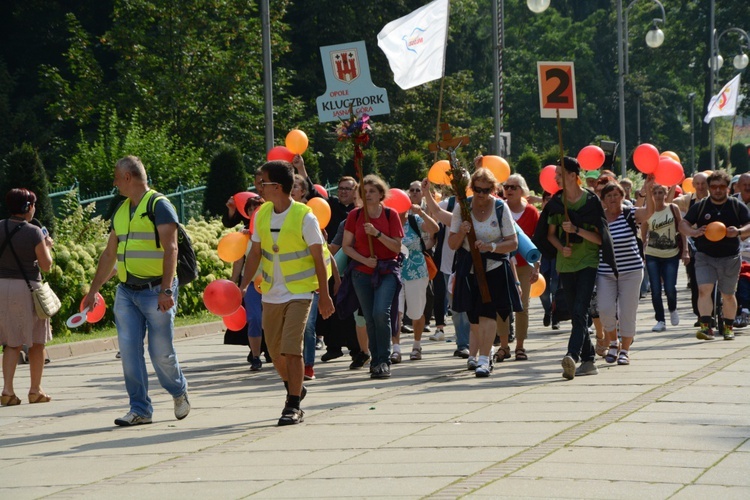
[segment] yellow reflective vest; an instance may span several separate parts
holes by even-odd
[[[155,240],[155,226],[146,214],[146,210],[149,199],[157,193],[153,190],[149,190],[141,199],[131,219],[130,200],[126,199],[115,213],[113,220],[113,226],[118,240],[117,253],[117,269],[119,281],[126,282],[128,274],[143,279],[162,277],[163,271],[163,248],[157,248]]]
[[[278,234],[277,240],[274,245],[270,224],[273,210],[273,202],[266,202],[259,209],[255,219],[255,229],[261,241],[261,269],[262,281],[260,285],[261,290],[264,294],[269,291],[273,283],[274,261],[274,254],[278,256],[281,270],[287,289],[292,293],[297,294],[315,291],[320,287],[315,270],[314,261],[309,248],[303,237],[302,229],[304,216],[313,210],[301,203],[293,202]],[[324,261],[327,269],[327,277],[331,277],[330,256],[327,245],[323,244]]]

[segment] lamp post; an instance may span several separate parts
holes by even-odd
[[[750,62],[745,50],[750,50],[750,35],[745,31],[739,28],[733,27],[725,30],[718,34],[714,28],[713,31],[711,50],[711,56],[708,62],[710,77],[710,86],[712,96],[716,90],[714,85],[718,79],[718,73],[724,63],[723,57],[719,54],[719,44],[722,37],[728,33],[736,33],[740,37],[739,52],[733,59],[733,65],[736,70],[740,71],[746,68]],[[710,133],[711,169],[715,168],[715,129],[713,120],[711,120]],[[714,6],[712,1],[712,7]]]
[[[622,0],[617,0],[618,52],[618,69],[619,73],[618,82],[619,112],[620,138],[621,155],[620,153],[622,176],[626,177],[627,159],[627,154],[625,124],[625,76],[628,72],[628,50],[629,46],[628,39],[628,16],[631,8],[639,0],[633,0],[628,6],[624,16],[623,13],[623,4]],[[646,36],[646,42],[649,47],[656,48],[660,46],[664,40],[664,34],[658,25],[664,22],[666,17],[663,5],[657,0],[650,0],[660,7],[662,18],[654,18],[652,26]]]
[[[688,97],[690,105],[690,123],[691,145],[691,159],[690,172],[695,173],[695,152],[694,129],[694,102],[696,95],[695,91],[694,93],[690,93]]]
[[[496,35],[493,45],[493,51],[495,62],[493,69],[493,90],[494,152],[499,155],[502,150],[502,138],[501,134],[504,129],[504,96],[503,73],[504,29],[504,0],[493,0],[492,5],[493,28]],[[535,13],[540,13],[544,11],[549,7],[551,0],[527,0],[527,5],[530,10]]]

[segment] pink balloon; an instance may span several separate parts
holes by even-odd
[[[404,191],[397,188],[390,188],[388,196],[384,201],[384,205],[395,210],[399,213],[403,213],[407,211],[411,208],[411,202],[408,196]]]
[[[654,173],[659,165],[660,157],[658,149],[654,146],[650,144],[640,144],[635,150],[633,156],[633,161],[637,169],[644,174],[650,174]]]
[[[237,193],[233,196],[235,203],[236,208],[239,212],[245,219],[249,219],[249,216],[245,210],[248,199],[254,198],[258,196],[256,193],[247,191]]]
[[[684,173],[683,168],[680,164],[669,157],[661,157],[658,164],[655,174],[655,182],[663,186],[668,187],[675,185],[680,184],[684,178]]]
[[[228,329],[236,331],[240,330],[247,324],[246,311],[244,307],[240,306],[233,314],[227,315],[222,318],[224,324]]]
[[[577,159],[582,169],[589,171],[599,169],[604,164],[605,158],[605,152],[599,147],[592,144],[581,149],[578,154]]]
[[[314,184],[315,189],[321,196],[327,200],[329,198],[328,193],[324,187],[322,185],[318,184]]]
[[[242,300],[242,295],[240,289],[234,282],[224,279],[219,279],[208,284],[203,293],[203,300],[206,307],[210,312],[219,316],[226,316],[232,314],[241,306]]]
[[[291,162],[295,155],[289,149],[284,146],[276,146],[267,152],[267,161],[281,160]]]
[[[544,167],[540,173],[539,181],[544,191],[554,194],[561,189],[556,180],[556,165],[549,165]]]

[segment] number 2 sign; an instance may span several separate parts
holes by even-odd
[[[553,62],[539,61],[537,64],[538,74],[540,105],[540,113],[542,118],[556,118],[558,110],[560,118],[577,118],[577,104],[576,100],[574,62]]]

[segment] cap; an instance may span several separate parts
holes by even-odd
[[[584,176],[585,179],[597,179],[601,176],[599,170],[590,170],[592,171],[587,171]]]
[[[740,175],[738,174],[732,177],[730,184],[731,185],[739,181]]]

